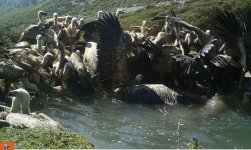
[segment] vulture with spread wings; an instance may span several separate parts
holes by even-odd
[[[238,20],[238,18],[231,12],[226,11],[219,14],[216,19],[217,21],[216,26],[216,30],[221,39],[225,42],[225,44],[226,48],[225,53],[230,56],[237,60],[243,68],[244,72],[248,70],[249,72],[251,69],[251,50],[250,52],[251,44],[251,35],[249,30],[248,29],[247,21],[242,19],[243,20]]]

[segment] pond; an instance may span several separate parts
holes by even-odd
[[[219,96],[215,96],[209,100],[205,106],[183,106],[177,105],[173,106],[165,105],[157,105],[151,106],[147,105],[131,104],[114,99],[105,95],[88,97],[70,96],[64,96],[49,94],[45,94],[32,100],[32,110],[38,110],[44,113],[63,124],[67,130],[83,133],[97,148],[122,148],[126,149],[133,148],[169,148],[174,149],[179,148],[189,148],[193,137],[197,138],[203,148],[222,148],[226,149],[243,148],[251,148],[250,140],[251,136],[251,115],[250,106],[246,107],[240,106],[233,106],[227,102],[232,101],[231,97],[223,98]],[[37,105],[43,101],[43,105]],[[180,124],[178,132],[178,124]]]

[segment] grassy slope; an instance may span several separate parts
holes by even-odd
[[[19,10],[15,10],[5,13],[3,13],[0,17],[0,23],[6,24],[10,26],[25,28],[27,24],[36,23],[37,21],[36,15],[39,10],[43,10],[47,12],[50,18],[54,12],[57,12],[62,15],[71,15],[79,17],[83,16],[88,20],[90,20],[96,16],[96,12],[100,10],[107,11],[109,10],[112,11],[119,7],[128,7],[134,5],[142,5],[151,3],[155,1],[156,0],[129,0],[125,1],[119,0],[96,0],[90,3],[88,3],[88,2],[83,5],[72,5],[71,1],[69,0],[46,0],[38,5],[36,5]]]
[[[130,7],[136,5],[148,5],[147,9],[141,10],[134,12],[126,14],[122,20],[122,25],[127,28],[131,25],[140,25],[142,20],[147,20],[148,24],[152,24],[157,23],[162,25],[163,21],[152,21],[151,18],[158,14],[166,14],[170,8],[174,8],[178,15],[178,16],[194,25],[204,28],[211,28],[213,23],[213,19],[217,12],[224,9],[233,11],[240,15],[243,14],[251,14],[251,1],[249,0],[209,0],[191,0],[185,3],[183,7],[174,3],[172,6],[164,6],[158,7],[150,6],[151,3],[156,1],[154,0],[102,0],[95,0],[90,3],[86,3],[83,5],[72,5],[71,0],[46,0],[39,5],[35,5],[21,10],[16,10],[5,13],[0,16],[0,23],[6,24],[11,27],[16,27],[24,29],[29,24],[36,23],[37,21],[36,14],[40,9],[45,11],[49,14],[48,18],[54,13],[52,12],[57,12],[62,15],[71,15],[75,16],[80,17],[84,16],[87,21],[93,20],[96,16],[96,12],[100,10],[107,11],[113,11],[117,8],[122,7]],[[249,17],[248,20],[251,20]]]
[[[182,6],[181,4],[174,3],[170,6],[163,6],[157,7],[150,5],[154,0],[104,0],[95,0],[90,3],[86,3],[83,5],[72,5],[71,0],[46,0],[39,5],[35,5],[21,10],[16,10],[5,13],[0,16],[0,23],[5,24],[9,27],[19,28],[10,34],[14,35],[19,33],[30,24],[33,24],[37,22],[37,18],[36,15],[39,10],[44,10],[49,14],[48,18],[54,13],[52,12],[57,12],[62,15],[72,15],[78,17],[84,16],[87,22],[96,18],[96,13],[98,10],[109,11],[113,11],[117,8],[122,7],[130,7],[136,5],[147,5],[146,9],[140,10],[136,12],[132,12],[127,14],[122,17],[121,22],[122,26],[126,29],[133,25],[140,25],[143,20],[147,20],[148,25],[156,24],[163,25],[163,20],[153,21],[152,18],[157,15],[167,15],[170,8],[174,8],[179,17],[192,24],[200,27],[205,30],[209,29],[213,30],[214,23],[214,19],[217,13],[221,10],[231,10],[239,15],[248,15],[249,24],[251,24],[251,0],[238,0],[240,1],[232,0],[191,0],[187,2]],[[7,41],[15,42],[16,38]],[[0,38],[0,40],[4,38]]]
[[[15,144],[15,148],[18,149],[70,149],[68,148],[75,149],[92,149],[95,147],[89,142],[88,142],[86,138],[82,135],[75,134],[66,132],[62,132],[52,131],[45,129],[38,129],[40,128],[34,129],[16,129],[4,128],[0,128],[0,141],[13,141]]]
[[[247,20],[251,26],[251,1],[243,0],[235,1],[237,0],[190,0],[183,5],[174,3],[172,5],[168,6],[163,6],[159,7],[149,6],[147,9],[138,11],[137,13],[130,13],[125,16],[121,21],[123,25],[127,28],[132,24],[136,24],[140,25],[142,20],[147,20],[148,25],[149,24],[153,24],[157,23],[158,24],[163,25],[163,21],[155,21],[151,20],[153,16],[160,15],[167,15],[170,9],[172,8],[176,11],[177,16],[188,22],[205,30],[208,29],[214,30],[214,19],[215,17],[218,13],[219,12],[223,10],[230,10],[237,14],[239,16],[248,16]]]
[[[251,24],[251,1],[243,0],[237,0],[239,1],[233,0],[191,0],[190,2],[186,3],[185,7],[178,10],[179,17],[192,24],[200,27],[203,29],[212,29],[213,31],[214,23],[214,19],[216,15],[217,15],[219,11],[226,10],[231,11],[235,13],[240,17],[245,15],[249,17],[248,18],[249,24]]]

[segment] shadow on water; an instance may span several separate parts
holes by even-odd
[[[209,100],[205,106],[183,106],[177,105],[173,106],[163,105],[157,105],[151,106],[147,105],[131,104],[114,99],[104,95],[90,96],[86,97],[73,95],[62,96],[64,95],[48,94],[40,94],[39,98],[34,98],[31,103],[31,111],[37,110],[44,113],[63,124],[67,130],[83,133],[97,148],[178,148],[177,140],[179,139],[180,143],[179,148],[189,148],[193,137],[197,137],[204,148],[250,148],[251,128],[251,116],[250,106],[243,107],[232,102],[231,97],[224,97],[216,96]],[[179,121],[181,125],[179,130],[180,136],[178,137],[177,130]]]

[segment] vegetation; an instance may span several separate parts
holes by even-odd
[[[68,148],[75,149],[93,149],[94,147],[95,146],[88,142],[86,138],[85,139],[83,135],[76,134],[60,131],[55,131],[44,129],[38,129],[40,128],[32,129],[22,129],[4,128],[0,128],[0,141],[11,141],[15,143],[15,148],[18,149],[70,149]]]
[[[122,24],[127,28],[131,26],[132,25],[140,25],[143,20],[147,20],[147,24],[153,25],[151,24],[158,24],[162,26],[164,21],[160,21],[152,20],[153,17],[157,15],[162,16],[168,15],[168,12],[172,9],[174,9],[178,17],[179,17],[185,21],[186,21],[205,30],[208,29],[214,30],[214,20],[217,14],[221,11],[226,10],[231,11],[237,14],[237,16],[248,16],[247,21],[248,19],[250,26],[251,24],[251,1],[241,0],[237,1],[233,0],[191,0],[183,4],[172,3],[171,5],[167,6],[162,6],[158,7],[154,6],[150,6],[146,7],[146,9],[131,13],[127,14],[122,20]]]
[[[3,45],[9,47],[15,44],[18,40],[21,33],[20,29],[12,27],[13,28],[8,27],[4,25],[3,25],[1,26],[0,27],[0,45]]]
[[[64,0],[45,0],[38,5],[34,5],[30,7],[27,7],[23,9],[14,9],[11,11],[4,11],[0,17],[0,22],[5,23],[13,27],[17,27],[17,25],[22,28],[24,29],[28,24],[35,23],[37,22],[36,15],[39,10],[43,10],[47,12],[49,16],[47,17],[52,17],[53,12],[57,12],[62,15],[71,15],[79,17],[85,17],[86,20],[90,20],[96,17],[96,12],[100,10],[107,11],[114,11],[116,8],[121,7],[129,7],[133,6],[149,4],[153,2],[155,2],[155,0],[136,0],[138,1],[132,0],[123,1],[119,0],[86,0],[82,2],[74,3],[72,3],[76,1]]]
[[[251,24],[251,1],[241,0],[237,1],[233,0],[191,0],[185,4],[183,8],[179,9],[177,12],[182,19],[188,22],[205,30],[208,29],[214,30],[214,21],[215,17],[219,12],[224,10],[231,11],[237,14],[237,16],[248,16],[247,20],[249,21],[249,24]]]
[[[79,17],[84,17],[86,20],[86,22],[90,21],[96,18],[96,14],[98,10],[109,11],[115,11],[116,8],[120,8],[136,6],[145,6],[145,9],[138,10],[137,12],[130,12],[123,16],[121,20],[124,29],[128,29],[132,25],[140,25],[143,20],[147,20],[147,25],[158,24],[163,26],[165,20],[153,20],[152,17],[159,15],[163,16],[168,14],[169,10],[173,8],[177,14],[177,16],[190,23],[203,29],[211,29],[213,32],[214,26],[214,19],[218,12],[224,10],[231,10],[239,16],[248,16],[247,20],[248,20],[251,25],[251,1],[241,0],[238,1],[234,0],[192,0],[188,1],[183,4],[179,4],[174,2],[170,5],[155,6],[154,0],[129,0],[125,1],[115,0],[110,0],[102,1],[104,0],[82,1],[56,0],[45,0],[37,5],[32,6],[21,9],[13,9],[7,13],[3,13],[0,17],[0,22],[7,25],[0,27],[0,41],[6,42],[8,47],[11,43],[15,43],[23,29],[24,29],[30,24],[35,24],[37,21],[36,15],[39,10],[43,10],[47,12],[50,18],[53,12],[57,12],[62,15],[71,15]],[[72,2],[79,2],[76,4]]]
[[[27,7],[40,2],[44,0],[24,0],[26,1],[20,0],[7,0],[9,1],[4,0],[0,0],[0,7],[5,8],[20,8]]]

